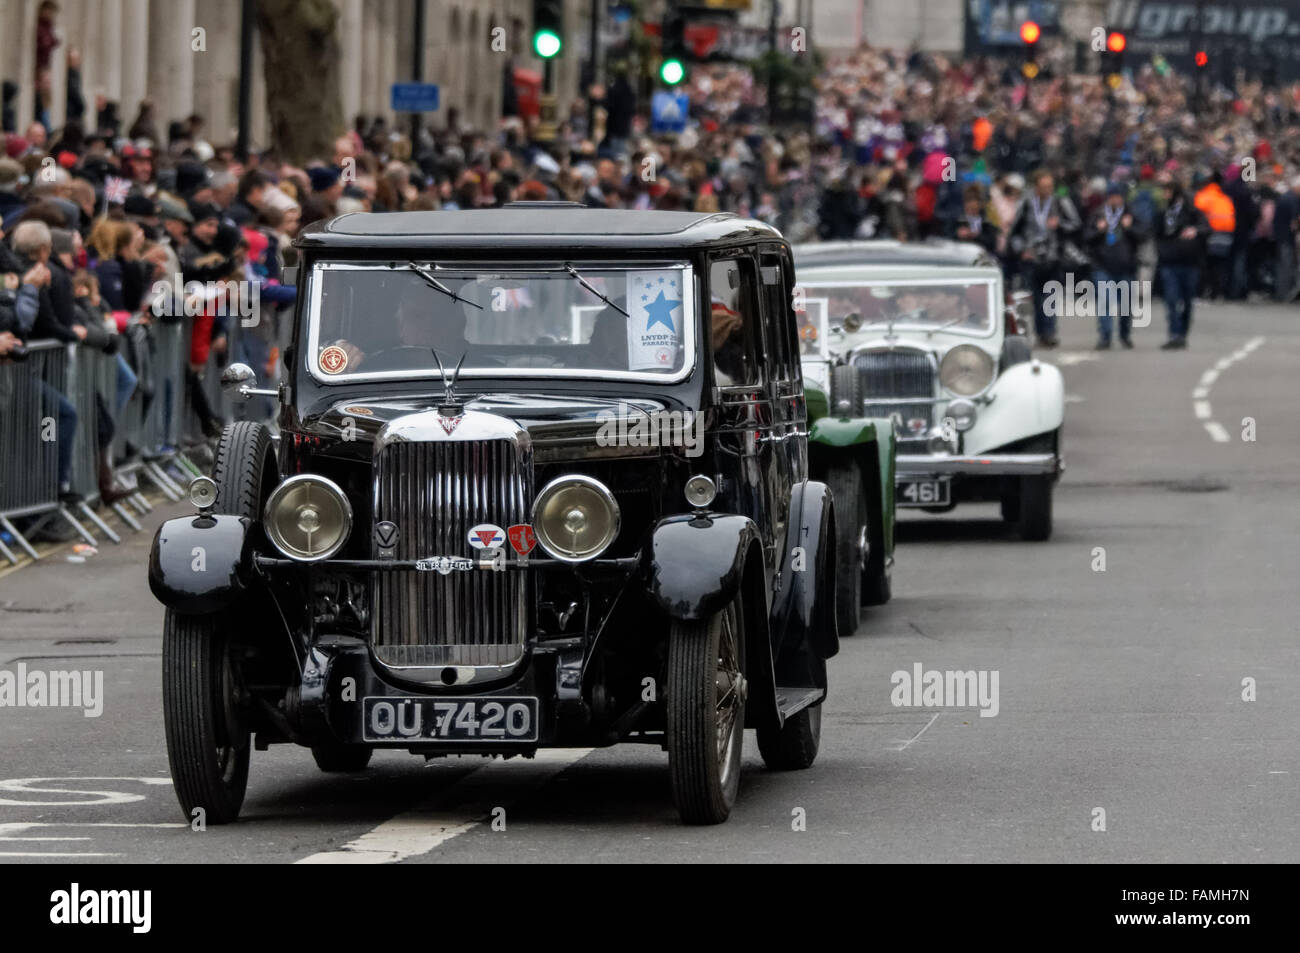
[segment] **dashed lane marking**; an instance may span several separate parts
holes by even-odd
[[[502,800],[516,801],[523,794],[540,787],[591,752],[592,748],[542,749],[529,762],[493,761],[475,770],[422,805],[393,817],[336,850],[319,852],[297,860],[298,864],[377,864],[394,863],[425,854],[489,820],[494,808],[507,806]],[[453,812],[438,809],[438,804],[457,801],[461,805]],[[504,798],[499,788],[503,786],[509,788]]]
[[[1213,367],[1203,372],[1197,385],[1192,392],[1193,410],[1197,419],[1202,421],[1207,432],[1213,441],[1220,443],[1230,442],[1231,438],[1227,429],[1213,418],[1213,409],[1209,398],[1211,389],[1221,374],[1237,362],[1243,360],[1264,343],[1265,338],[1261,336],[1251,339],[1233,353],[1218,360]]]

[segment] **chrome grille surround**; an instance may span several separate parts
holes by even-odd
[[[943,402],[938,393],[938,360],[930,350],[906,347],[873,347],[856,350],[849,361],[858,370],[864,396],[864,416],[894,418],[896,435],[900,442],[899,451],[903,452],[914,445],[925,445],[931,428],[937,425],[939,405]],[[914,435],[906,421],[920,417],[926,421],[924,433]]]
[[[401,560],[478,555],[467,542],[470,528],[484,522],[503,527],[527,522],[532,496],[532,449],[528,434],[507,418],[472,410],[451,418],[430,410],[390,421],[380,432],[374,446],[374,520],[394,522],[400,531],[394,558]],[[441,681],[444,668],[456,668],[455,685],[507,676],[524,659],[528,626],[527,573],[510,570],[499,572],[476,570],[465,572],[398,571],[374,573],[371,647],[377,662],[394,674],[414,681]],[[374,559],[380,555],[372,539]]]

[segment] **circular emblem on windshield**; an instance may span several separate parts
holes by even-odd
[[[319,359],[319,365],[324,372],[331,374],[337,374],[344,370],[348,363],[348,357],[346,351],[338,345],[330,345],[321,352]]]

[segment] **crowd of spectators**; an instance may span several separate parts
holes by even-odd
[[[1300,210],[1300,85],[1270,88],[1244,79],[1231,91],[1149,62],[1114,83],[1045,54],[1039,75],[1028,81],[1014,63],[864,49],[821,70],[812,121],[772,128],[762,85],[744,66],[700,65],[687,82],[692,115],[684,133],[656,134],[625,70],[574,103],[552,140],[538,142],[536,120],[508,113],[495,131],[461,129],[453,109],[412,138],[382,117],[357,117],[327,153],[295,165],[273,147],[245,156],[206,130],[203,116],[158,117],[147,100],[129,125],[102,96],[90,108],[82,99],[76,50],[68,53],[68,121],[53,129],[41,95],[36,116],[21,126],[7,109],[0,175],[0,360],[20,356],[26,340],[76,341],[116,353],[119,386],[96,416],[102,496],[119,496],[108,451],[116,416],[147,383],[151,328],[159,321],[193,321],[185,392],[209,435],[223,424],[206,401],[202,375],[213,354],[225,361],[230,313],[209,291],[193,302],[155,293],[158,284],[248,282],[259,298],[262,321],[239,339],[240,358],[276,379],[281,315],[295,292],[279,282],[301,225],[347,212],[488,208],[518,200],[565,199],[596,207],[736,212],[775,224],[791,241],[944,237],[980,243],[1038,298],[1036,332],[1041,346],[1056,345],[1055,319],[1041,306],[1043,285],[1067,270],[1092,271],[1098,278],[1153,278],[1168,302],[1171,347],[1184,346],[1197,296],[1244,300],[1253,293],[1287,301],[1296,297],[1296,231]],[[82,424],[62,394],[57,396],[62,490],[69,486],[70,435]],[[1099,315],[1099,345],[1131,344],[1125,315]]]

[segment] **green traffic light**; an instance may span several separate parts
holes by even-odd
[[[539,58],[548,59],[554,57],[561,51],[562,41],[558,34],[550,30],[542,29],[534,33],[533,42],[534,49]]]
[[[663,82],[668,85],[676,85],[681,82],[685,77],[685,68],[682,62],[676,59],[668,59],[663,62],[661,66],[660,75]]]

